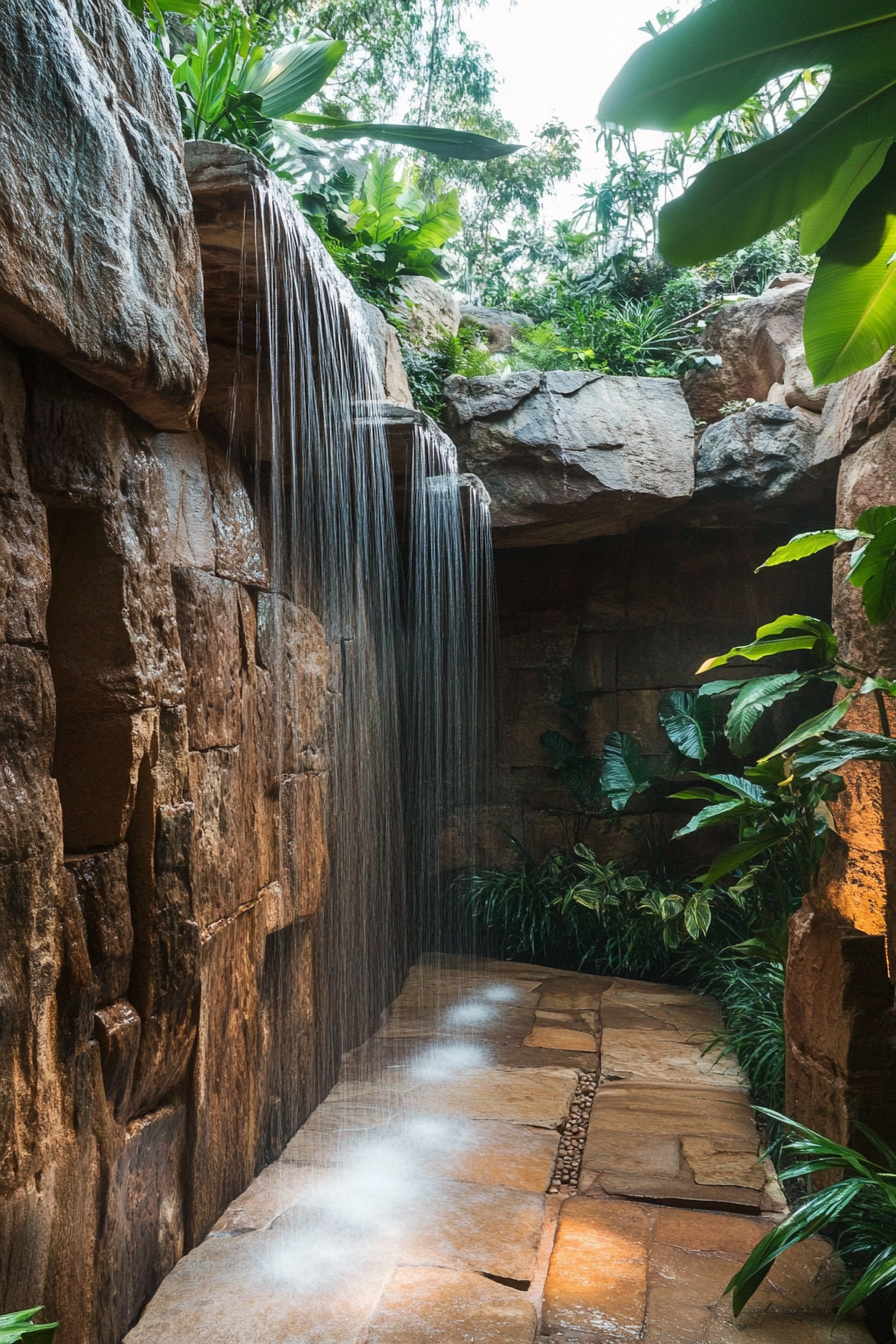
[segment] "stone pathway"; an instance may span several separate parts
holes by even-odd
[[[624,1344],[869,1344],[859,1320],[834,1321],[831,1247],[819,1238],[786,1254],[736,1323],[722,1291],[733,1272],[785,1206],[772,1166],[762,1159],[742,1076],[732,1061],[714,1067],[700,1047],[720,1019],[714,1003],[677,988],[581,975],[518,964],[448,960],[415,966],[377,1035],[347,1058],[338,1084],[273,1164],[230,1206],[208,1237],[175,1267],[127,1338],[127,1344],[529,1344]]]

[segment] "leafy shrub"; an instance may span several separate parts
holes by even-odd
[[[425,348],[408,341],[403,342],[402,352],[405,369],[415,405],[437,420],[441,419],[444,409],[444,382],[450,376],[456,374],[467,377],[482,376],[496,372],[496,362],[482,342],[476,328],[463,325],[455,336],[446,333],[432,348]]]
[[[889,1319],[891,1333],[896,1333],[893,1311],[896,1304],[896,1154],[868,1130],[863,1131],[881,1161],[874,1161],[852,1149],[840,1145],[772,1110],[766,1116],[792,1133],[785,1149],[798,1163],[782,1172],[783,1179],[806,1179],[821,1174],[834,1176],[836,1182],[810,1196],[759,1242],[741,1269],[734,1275],[726,1290],[733,1293],[733,1314],[738,1315],[765,1278],[778,1256],[791,1246],[819,1233],[832,1236],[845,1266],[844,1291],[838,1314],[843,1315],[874,1297]]]

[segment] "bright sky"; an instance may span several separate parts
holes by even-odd
[[[581,184],[600,178],[603,170],[594,148],[594,135],[584,129],[594,121],[600,98],[633,50],[650,38],[637,30],[663,7],[663,0],[516,0],[491,0],[486,10],[470,12],[463,25],[468,35],[481,42],[490,53],[502,81],[495,98],[503,114],[517,126],[524,141],[549,118],[556,116],[582,132],[582,171],[577,181],[560,189],[554,198],[545,202],[545,215],[550,219],[568,217],[577,204]]]

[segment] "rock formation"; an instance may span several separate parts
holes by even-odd
[[[481,478],[491,498],[494,545],[544,545],[630,531],[689,499],[693,491],[693,423],[677,383],[670,379],[608,377],[600,374],[571,372],[525,373],[467,379],[455,375],[446,381],[446,424],[459,449],[464,469]]]
[[[478,305],[465,303],[460,305],[461,326],[472,326],[481,332],[490,353],[503,353],[511,349],[514,338],[533,328],[535,324],[529,315]]]

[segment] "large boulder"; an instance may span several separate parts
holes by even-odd
[[[119,0],[7,0],[0,8],[0,329],[15,342],[45,351],[87,380],[105,388],[158,428],[185,429],[195,424],[207,372],[199,249],[183,164],[183,144],[176,99],[168,72],[148,37]]]
[[[535,371],[470,379],[454,376],[446,381],[446,426],[459,449],[462,469],[479,476],[490,496],[495,546],[534,546],[577,541],[588,537],[627,532],[691,498],[694,480],[693,422],[677,382],[669,379],[613,377],[595,373]]]
[[[742,412],[728,416],[707,428],[700,438],[696,455],[696,477],[693,504],[694,521],[715,522],[744,521],[749,513],[768,522],[779,516],[787,523],[795,510],[817,509],[821,523],[833,519],[839,458],[819,456],[819,417],[797,409],[762,402]]]
[[[413,406],[413,400],[403,362],[398,332],[386,319],[381,310],[373,304],[361,301],[367,335],[372,349],[375,367],[387,401],[407,406]]]
[[[502,353],[511,349],[515,337],[534,327],[534,322],[528,315],[506,310],[471,304],[462,304],[460,308],[461,326],[472,326],[481,332],[490,353]]]
[[[810,282],[795,280],[787,285],[770,288],[761,295],[726,305],[705,331],[703,343],[706,353],[717,361],[692,371],[684,378],[684,391],[694,420],[712,423],[722,418],[722,406],[750,399],[759,402],[766,400],[773,385],[784,383],[788,352],[801,345],[805,300]],[[806,404],[792,399],[789,404]]]
[[[457,300],[453,294],[442,285],[423,276],[404,275],[399,278],[398,284],[403,296],[403,301],[395,313],[404,325],[408,336],[412,341],[425,347],[431,347],[447,335],[455,336],[459,329],[461,314]]]

